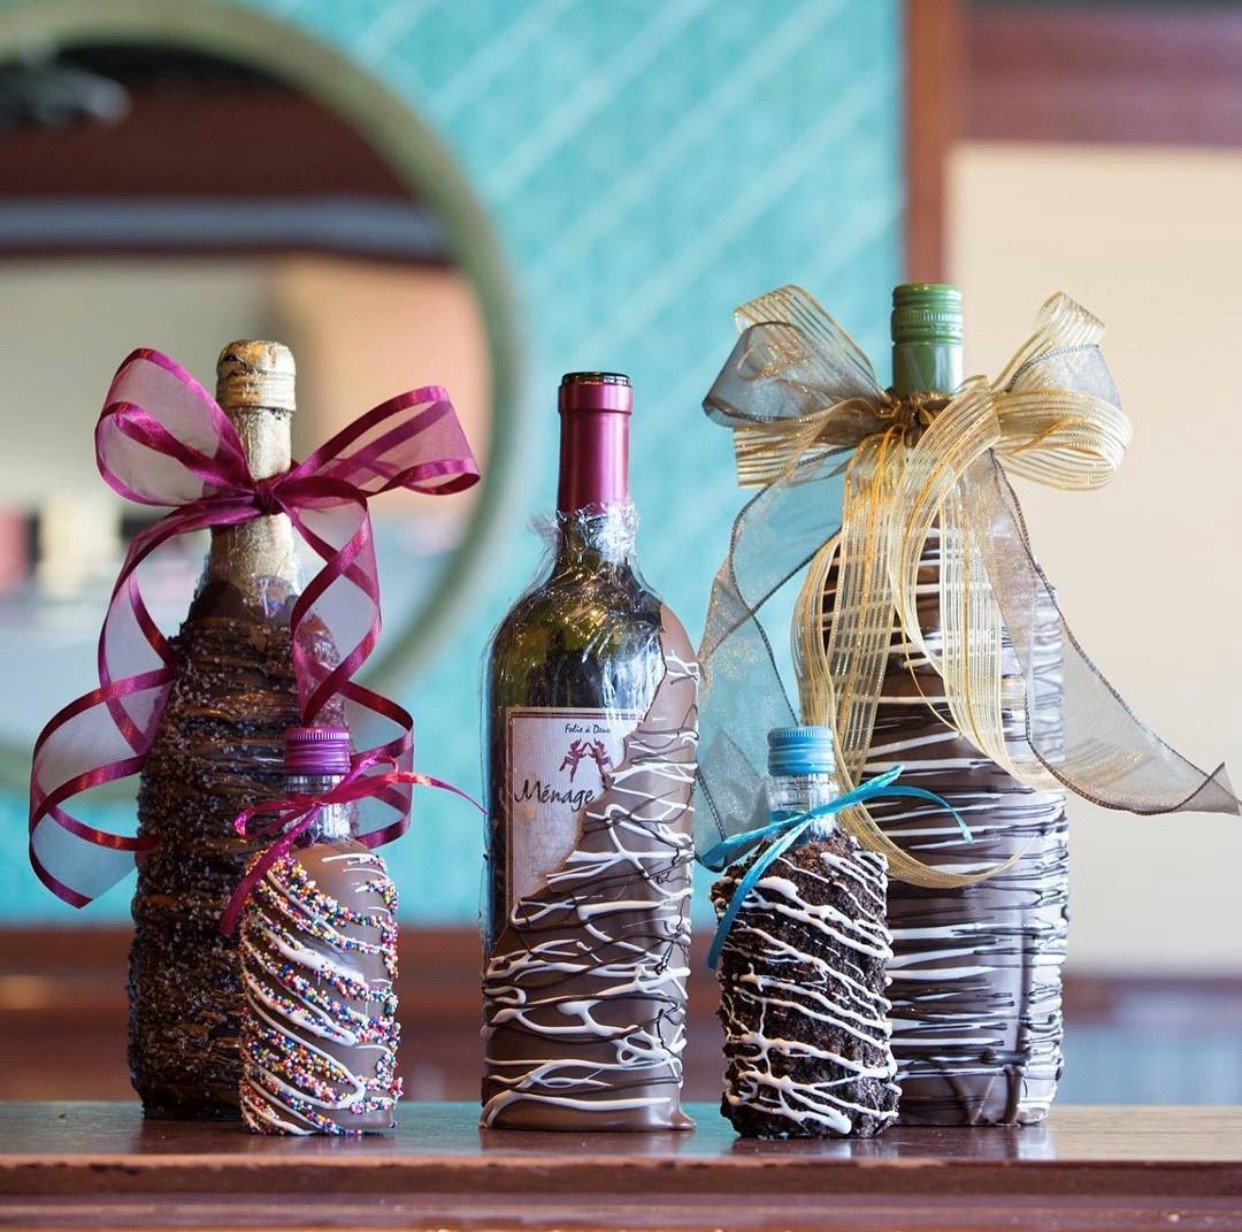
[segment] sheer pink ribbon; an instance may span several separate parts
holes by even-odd
[[[317,794],[291,793],[285,798],[256,804],[239,814],[234,824],[239,836],[261,839],[274,839],[252,863],[231,897],[221,922],[221,931],[227,936],[233,935],[246,901],[270,868],[292,850],[326,807],[388,799],[391,793],[415,786],[426,786],[448,791],[471,803],[481,812],[485,812],[483,806],[466,792],[442,780],[423,774],[400,769],[394,760],[379,750],[372,750],[354,758],[350,771],[341,781],[325,791]],[[371,847],[379,845],[372,830],[370,836],[360,835],[361,841]],[[255,819],[271,815],[271,820],[252,829]],[[393,766],[393,770],[378,769],[385,765]]]
[[[300,536],[324,562],[291,610],[291,631],[302,724],[311,724],[331,697],[340,693],[351,709],[351,727],[386,725],[386,738],[354,758],[383,755],[407,773],[412,763],[412,718],[403,708],[351,679],[374,649],[381,627],[379,591],[368,498],[397,487],[440,496],[462,491],[478,481],[479,471],[446,391],[433,385],[402,394],[371,409],[286,473],[260,481],[251,476],[237,431],[212,396],[185,370],[157,350],[138,349],[123,362],[110,387],[95,433],[97,464],[107,483],[130,501],[172,509],[133,538],[114,587],[98,644],[99,686],[56,713],[34,745],[30,802],[30,859],[36,875],[62,900],[81,908],[125,876],[150,841],[102,831],[71,815],[63,806],[77,794],[139,772],[151,745],[174,674],[174,651],[147,609],[139,585],[139,567],[167,541],[183,533],[238,524],[266,514],[286,513]],[[389,785],[387,814],[362,840],[374,846],[398,836],[408,826],[409,782]],[[323,624],[340,656],[332,666],[318,660],[298,633],[312,619]]]

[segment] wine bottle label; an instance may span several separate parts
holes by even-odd
[[[576,846],[579,836],[579,813],[603,791],[605,776],[624,761],[624,743],[643,717],[639,711],[584,710],[513,707],[507,710],[507,783],[509,794],[510,830],[507,877],[508,905],[541,889],[549,873],[559,867]]]

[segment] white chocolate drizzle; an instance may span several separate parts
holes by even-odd
[[[605,779],[604,790],[582,810],[577,847],[548,876],[542,889],[514,903],[484,973],[485,1046],[484,1126],[502,1123],[518,1108],[551,1126],[568,1117],[643,1119],[649,1127],[689,1124],[680,1111],[693,842],[691,801],[697,740],[697,662],[667,641],[668,613],[661,638],[666,670],[647,714],[626,740],[624,760]]]
[[[824,843],[814,839],[775,860],[746,897],[724,944],[719,969],[727,1066],[722,1109],[741,1132],[767,1137],[875,1134],[897,1118],[896,1064],[890,1046],[889,1002],[882,993],[884,968],[892,953],[885,923],[886,861],[882,855],[860,849],[854,840],[839,836]],[[736,893],[747,864],[727,871],[713,887],[712,900],[721,916]]]
[[[946,870],[968,873],[989,868],[1012,855],[1022,856],[1011,870],[965,889],[927,890],[894,881],[889,890],[889,919],[896,957],[890,965],[894,1052],[898,1060],[903,1124],[988,1124],[1038,1121],[1046,1115],[1060,1073],[1062,1025],[1060,968],[1066,951],[1068,883],[1067,823],[1063,793],[1025,788],[959,736],[950,724],[938,674],[895,628],[864,777],[904,764],[903,782],[935,791],[961,812],[976,840],[965,844],[953,819],[931,805],[899,800],[875,802],[869,809],[889,837],[914,856]],[[921,562],[918,609],[928,645],[938,652],[939,533],[933,533]],[[1047,685],[1058,680],[1061,661],[1054,622],[1040,624],[1034,669]],[[1026,733],[1020,709],[1004,710],[1006,738],[1020,746]],[[1007,688],[1021,680],[1018,665],[1007,640],[1002,649]],[[1040,714],[1045,732],[1058,721],[1056,714]],[[832,607],[834,581],[830,578],[825,606]]]

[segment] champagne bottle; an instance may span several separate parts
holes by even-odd
[[[283,732],[299,722],[288,622],[301,585],[294,532],[287,516],[276,513],[212,531],[209,558],[187,617],[173,643],[177,672],[142,773],[138,803],[139,834],[156,842],[140,866],[132,908],[135,927],[129,974],[131,1076],[148,1116],[211,1119],[238,1118],[239,1033],[242,996],[236,942],[220,934],[221,917],[246,868],[252,845],[236,834],[232,825],[241,808],[283,793]],[[294,408],[294,357],[280,344],[244,340],[225,347],[218,360],[217,397],[239,434],[255,479],[275,476],[290,466],[290,421]],[[313,652],[331,654],[322,636]]]
[[[352,1136],[390,1129],[401,1085],[394,1075],[399,1034],[395,985],[397,961],[396,893],[382,857],[358,841],[356,805],[335,803],[324,805],[300,843],[269,866],[246,901],[239,932],[246,1011],[243,1019],[241,1109],[248,1128],[261,1134],[336,1134]],[[339,783],[350,767],[350,733],[341,727],[292,728],[285,736],[285,764],[290,792],[319,797]]]
[[[1064,962],[1067,927],[1067,820],[1063,793],[1024,787],[954,730],[936,671],[895,627],[865,774],[870,777],[903,762],[906,782],[937,792],[960,812],[974,833],[974,843],[964,843],[953,818],[900,802],[878,802],[868,806],[889,837],[921,861],[958,870],[985,867],[1020,854],[1015,866],[979,884],[957,889],[922,888],[891,880],[888,899],[895,960],[890,969],[894,1052],[899,1065],[901,1123],[924,1125],[1035,1123],[1046,1115],[1060,1074],[1062,1027],[1060,966]],[[961,383],[963,322],[960,291],[945,285],[914,284],[895,288],[892,313],[894,394],[951,395]],[[918,614],[924,636],[934,646],[939,635],[940,537],[934,531],[920,560]],[[1004,714],[1005,739],[1018,743],[1025,738],[1020,669],[1007,638],[1002,646],[1004,676],[1013,680]],[[1060,678],[1060,652],[1054,619],[1038,642],[1037,670],[1049,683]],[[835,600],[835,572],[825,588],[825,638]]]
[[[488,845],[483,1107],[484,1126],[585,1130],[681,1128],[691,1125],[680,1109],[692,850],[691,794],[697,733],[697,665],[684,629],[638,573],[634,552],[635,517],[628,490],[628,430],[633,395],[627,378],[613,374],[577,373],[565,376],[560,388],[561,454],[554,556],[548,576],[514,606],[494,636],[487,663]]]

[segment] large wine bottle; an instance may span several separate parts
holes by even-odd
[[[554,557],[548,576],[514,606],[493,637],[487,668],[489,842],[484,1003],[485,1064],[482,1121],[485,1126],[583,1130],[683,1128],[691,1125],[680,1109],[692,850],[691,796],[697,736],[697,666],[683,627],[641,579],[634,557],[635,517],[628,490],[628,432],[632,395],[628,379],[613,374],[581,373],[565,376],[560,389],[561,457]]]
[[[960,889],[928,889],[889,879],[889,917],[895,957],[890,969],[894,1051],[899,1067],[901,1124],[931,1125],[1035,1123],[1046,1115],[1060,1074],[1062,1026],[1060,967],[1064,960],[1067,928],[1067,826],[1064,794],[1024,787],[954,729],[935,668],[909,645],[898,625],[894,632],[865,771],[867,777],[904,763],[904,781],[936,792],[961,812],[975,836],[973,844],[963,842],[953,818],[899,802],[874,802],[869,808],[890,838],[925,863],[962,872],[1021,856],[1010,869],[980,883]],[[952,394],[961,383],[963,323],[960,292],[952,286],[919,284],[897,287],[892,301],[894,394]],[[939,589],[942,543],[934,532],[920,561],[918,615],[927,644],[937,646],[940,635]],[[1020,667],[1006,638],[1001,652],[1010,705],[1004,710],[1005,738],[1017,744],[1025,739]],[[1050,683],[1060,678],[1060,649],[1054,619],[1038,642],[1035,670]],[[836,598],[835,571],[824,589],[825,638]]]
[[[131,1077],[148,1116],[229,1120],[238,1116],[239,1036],[242,993],[236,942],[221,935],[220,924],[228,899],[244,875],[251,846],[234,832],[233,823],[241,808],[283,793],[283,733],[300,722],[291,653],[290,614],[301,585],[294,530],[285,514],[273,514],[213,531],[206,567],[186,620],[173,642],[178,670],[143,770],[138,803],[139,833],[156,841],[141,865],[132,908],[135,925],[129,972]],[[290,421],[294,408],[294,363],[289,350],[272,342],[237,342],[221,351],[216,396],[238,431],[254,478],[272,477],[290,466]]]

